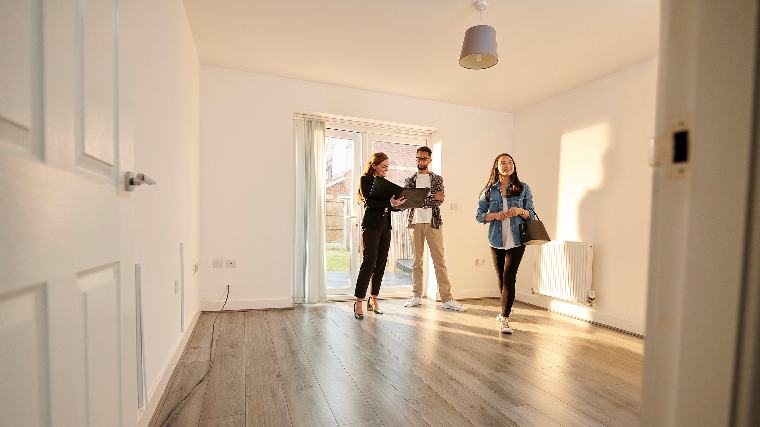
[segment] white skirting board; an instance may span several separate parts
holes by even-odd
[[[229,300],[225,306],[225,310],[236,311],[241,310],[264,309],[272,309],[293,308],[294,304],[291,298],[280,298],[276,299],[253,299]],[[459,291],[453,287],[452,292],[455,299],[487,298],[500,296],[497,289],[484,289]],[[213,301],[201,301],[200,306],[202,311],[218,311],[222,306],[225,300],[215,300]],[[408,292],[398,293],[391,293],[385,294],[381,292],[380,299],[403,299],[408,298],[410,294]],[[353,295],[329,296],[328,301],[348,301],[354,299]]]
[[[486,298],[498,298],[500,295],[497,289],[483,289],[462,291],[458,291],[456,288],[452,288],[453,299],[460,300]],[[386,293],[381,290],[379,298],[382,300],[385,299],[406,299],[411,296],[410,292],[404,292]],[[334,295],[328,297],[328,301],[352,301],[356,299],[353,295]],[[440,296],[436,294],[436,301],[440,301]],[[423,296],[423,300],[432,300]]]
[[[293,303],[292,298],[279,298],[275,299],[250,299],[228,300],[224,310],[236,311],[240,310],[261,309],[293,308]],[[217,311],[221,309],[224,302],[223,298],[222,300],[208,301],[201,301],[200,305],[201,311]]]
[[[411,296],[411,292],[383,292],[382,289],[379,298],[380,300],[401,299],[407,299]],[[328,295],[327,299],[331,302],[354,301],[356,297],[352,294],[343,294],[341,295]]]
[[[191,321],[178,342],[174,353],[165,364],[160,380],[152,389],[148,391],[148,399],[145,407],[137,412],[137,427],[143,427],[148,426],[159,403],[160,402],[166,387],[179,361],[190,338],[199,317],[200,311],[197,311],[194,315]]]
[[[600,312],[592,307],[588,307],[550,298],[542,295],[533,294],[529,293],[517,292],[515,300],[546,309],[550,311],[580,320],[617,330],[626,333],[638,336],[643,337],[645,330],[645,325],[642,323],[635,322],[615,316]]]
[[[460,300],[472,299],[485,298],[499,298],[500,294],[496,283],[494,279],[493,288],[484,289],[466,290],[458,290],[456,287],[452,286],[451,292],[455,300]]]

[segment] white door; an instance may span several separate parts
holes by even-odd
[[[116,0],[0,0],[0,209],[0,415],[0,424],[11,426],[59,425],[64,426],[102,426],[133,425],[136,418],[135,327],[130,194],[123,189],[123,173],[131,168],[131,140],[119,136],[127,134],[128,113],[118,108],[118,41]]]

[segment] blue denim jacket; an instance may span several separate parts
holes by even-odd
[[[485,193],[480,195],[476,217],[477,221],[481,223],[486,223],[485,218],[487,213],[497,213],[512,207],[518,207],[529,211],[531,217],[535,217],[532,194],[528,185],[523,182],[523,188],[521,193],[517,195],[507,197],[507,208],[504,208],[501,194],[499,181],[490,188],[490,203],[486,200]],[[502,221],[498,220],[494,220],[489,223],[488,237],[490,245],[494,247],[503,247]],[[514,216],[510,222],[515,243],[518,247],[523,244],[520,238],[519,225],[525,221],[521,216]]]

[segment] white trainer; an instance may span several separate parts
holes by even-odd
[[[510,327],[508,318],[502,317],[499,320],[499,326],[501,333],[510,334],[514,333],[513,332],[513,331]]]
[[[443,303],[442,303],[441,307],[444,309],[453,310],[453,311],[464,312],[468,310],[461,304],[455,300],[453,299],[452,299]]]
[[[422,302],[421,298],[414,296],[413,296],[402,305],[405,307],[413,307],[418,306],[422,304]]]

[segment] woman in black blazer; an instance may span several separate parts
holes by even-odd
[[[382,198],[371,197],[371,190],[375,179],[384,179],[388,169],[389,160],[386,154],[380,152],[372,155],[360,179],[359,198],[365,207],[362,223],[363,260],[358,275],[355,290],[354,314],[356,319],[362,319],[364,315],[362,306],[371,280],[372,284],[371,293],[371,298],[367,303],[367,310],[382,314],[377,300],[387,260],[391,237],[391,222],[390,217],[391,211],[404,202],[405,198],[397,199],[393,196]]]

